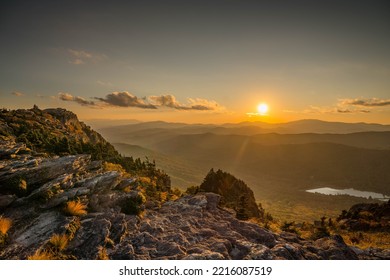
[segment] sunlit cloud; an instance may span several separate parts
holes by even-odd
[[[188,98],[186,105],[178,102],[175,96],[169,94],[167,95],[153,96],[140,98],[130,92],[124,91],[122,92],[113,92],[108,94],[104,97],[94,97],[93,100],[87,100],[83,97],[75,96],[69,93],[58,92],[58,99],[69,102],[74,102],[79,104],[85,106],[103,109],[109,107],[121,107],[147,109],[169,108],[179,110],[209,111],[223,111],[225,108],[217,103],[217,102],[199,98]]]
[[[80,65],[90,63],[97,63],[97,62],[105,59],[107,55],[93,53],[82,50],[68,49],[68,53],[70,57],[69,62],[70,63],[76,65]]]
[[[354,109],[356,110],[350,109],[339,109],[341,108],[337,109],[337,113],[368,113],[372,112],[368,110],[358,110]]]
[[[208,100],[200,98],[188,98],[189,104],[190,102],[190,107],[195,110],[207,110],[220,111],[225,110],[225,107],[222,106],[215,101],[213,100]]]
[[[340,104],[346,106],[350,105],[353,106],[375,107],[390,106],[390,99],[369,98],[367,99],[361,98],[358,98],[354,99],[342,99],[340,100]]]
[[[86,100],[82,97],[76,96],[74,96],[68,93],[64,93],[60,92],[59,94],[58,92],[58,98],[63,101],[70,101],[75,102],[83,106],[96,107],[98,106],[95,102]]]
[[[26,95],[24,93],[16,91],[12,92],[11,94],[18,97]]]
[[[95,99],[100,101],[107,105],[115,106],[120,107],[133,107],[145,109],[158,109],[155,105],[148,103],[143,99],[136,96],[126,91],[122,92],[115,92],[108,94],[105,98],[101,98],[95,97]]]
[[[179,103],[173,95],[168,94],[166,95],[154,96],[150,96],[149,99],[155,106],[173,108],[179,110],[195,110],[204,111],[213,110],[217,110],[222,108],[217,102],[204,99],[196,98],[189,98],[188,100],[188,104],[183,104]]]

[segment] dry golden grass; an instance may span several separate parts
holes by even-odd
[[[2,217],[0,217],[0,233],[3,233],[1,234],[6,235],[12,224],[12,221],[10,219]]]
[[[66,213],[73,216],[79,216],[87,214],[86,207],[87,209],[86,205],[85,205],[79,201],[70,201],[68,202],[67,202],[64,210],[65,212]]]
[[[126,172],[123,167],[119,164],[116,164],[108,162],[104,162],[103,165],[103,170],[106,171],[117,171],[124,174],[125,172],[126,174]]]
[[[124,188],[123,191],[123,192],[128,193],[130,193],[132,189],[131,186],[128,186]]]
[[[65,249],[67,245],[69,240],[67,235],[65,234],[54,234],[49,241],[52,246],[58,250],[61,251]]]
[[[100,246],[98,249],[99,250],[98,253],[97,260],[109,260],[109,257],[107,253],[106,248]]]
[[[54,260],[56,259],[54,254],[50,251],[44,250],[38,250],[34,253],[35,254],[26,258],[29,260]]]
[[[344,231],[340,233],[346,244],[351,246],[355,246],[361,249],[376,248],[386,249],[390,249],[390,233],[386,232],[350,232]]]

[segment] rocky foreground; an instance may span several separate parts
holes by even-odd
[[[365,251],[348,247],[340,236],[322,238],[315,241],[304,240],[292,233],[276,234],[255,224],[236,219],[232,210],[218,207],[220,196],[213,193],[199,193],[195,195],[189,195],[157,205],[145,203],[139,215],[130,214],[124,210],[129,199],[139,196],[138,177],[129,176],[119,171],[104,171],[102,161],[92,161],[90,155],[74,155],[58,157],[51,157],[33,152],[21,143],[17,143],[12,139],[2,139],[0,143],[0,216],[11,221],[13,225],[2,236],[0,247],[0,259],[52,258],[57,259],[360,259],[389,259],[390,251],[377,250]],[[76,201],[87,208],[69,214],[65,209],[68,201]],[[53,236],[64,237],[61,242],[53,240]]]

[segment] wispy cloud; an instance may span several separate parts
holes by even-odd
[[[58,98],[61,100],[66,101],[70,101],[75,102],[83,106],[96,107],[98,106],[95,102],[91,101],[89,101],[83,98],[78,96],[74,96],[68,93],[64,93],[60,92],[59,94],[58,92]]]
[[[120,107],[135,107],[145,109],[156,109],[158,108],[154,105],[148,103],[143,99],[139,98],[136,96],[126,91],[122,92],[114,92],[109,94],[104,98],[100,98],[96,97],[94,98],[108,105]]]
[[[285,112],[292,113],[317,114],[325,114],[329,113],[340,114],[348,114],[365,113],[369,113],[380,110],[379,108],[382,108],[388,106],[390,107],[390,99],[370,98],[352,98],[348,99],[339,99],[337,103],[333,106],[325,106],[321,107],[317,106],[310,106],[306,109],[302,111],[290,111],[285,110]]]
[[[340,113],[345,113],[343,114],[348,113],[346,114],[351,113],[368,113],[372,112],[370,110],[354,109],[345,109],[337,108],[337,111],[335,112]]]
[[[369,98],[366,99],[362,98],[357,98],[355,99],[341,99],[339,103],[340,104],[343,106],[347,106],[349,105],[354,106],[373,107],[377,107],[390,106],[390,99]]]
[[[21,92],[15,91],[11,93],[13,95],[19,97],[26,95],[25,94]]]
[[[89,52],[82,50],[68,49],[68,53],[70,57],[69,59],[69,63],[76,65],[80,65],[90,63],[96,63],[107,58],[106,55]]]

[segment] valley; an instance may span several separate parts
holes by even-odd
[[[339,189],[348,188],[353,185],[356,190],[376,192],[386,195],[390,194],[390,175],[387,171],[390,167],[390,132],[388,126],[381,125],[334,123],[307,120],[293,123],[273,125],[264,123],[213,125],[195,125],[159,122],[139,123],[98,129],[100,133],[110,141],[120,153],[155,160],[157,167],[166,171],[171,177],[173,186],[177,186],[182,189],[195,185],[200,185],[204,176],[211,168],[224,170],[244,180],[253,189],[256,199],[265,206],[267,210],[280,220],[309,221],[324,216],[335,217],[342,209],[347,209],[353,204],[378,200],[346,195],[330,196],[314,193],[307,193],[306,190],[321,186]],[[284,132],[294,132],[294,134],[282,134],[276,132]]]

